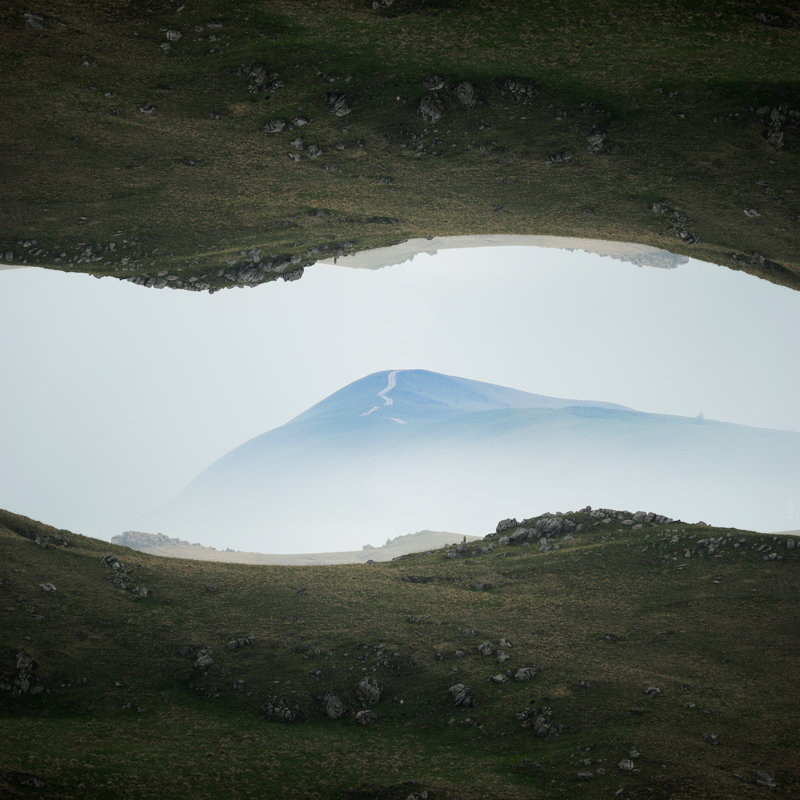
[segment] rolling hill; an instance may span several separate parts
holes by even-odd
[[[602,798],[716,800],[793,800],[800,792],[796,705],[793,692],[800,655],[797,587],[800,550],[794,539],[678,522],[657,514],[584,508],[577,512],[503,521],[482,540],[382,563],[319,567],[261,566],[164,559],[47,526],[0,510],[0,796],[7,798],[275,798],[362,800],[562,800]]]

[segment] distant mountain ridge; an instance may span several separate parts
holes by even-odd
[[[284,565],[288,566],[350,564],[388,561],[404,555],[435,550],[464,541],[473,541],[480,537],[442,531],[420,531],[395,537],[378,546],[364,545],[360,550],[301,554],[273,554],[226,549],[222,550],[166,536],[160,533],[154,534],[136,531],[127,531],[111,538],[112,543],[150,554],[166,557],[205,561],[246,564]]]
[[[644,413],[613,403],[555,398],[423,370],[389,370],[368,375],[340,389],[281,426],[249,440],[211,464],[168,505],[136,525],[194,541],[198,539],[239,550],[276,553],[356,550],[363,542],[425,528],[479,533],[501,508],[530,507],[541,510],[610,501],[619,507],[660,507],[681,518],[708,518],[714,523],[766,530],[798,528],[800,504],[800,434],[760,429],[702,419]]]

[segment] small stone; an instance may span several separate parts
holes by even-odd
[[[645,694],[650,697],[656,697],[662,695],[662,689],[657,686],[652,685],[645,688],[644,691]]]
[[[168,41],[172,42],[176,42],[181,39],[182,35],[181,30],[172,29],[167,31],[165,35]]]
[[[285,119],[278,118],[267,122],[262,128],[261,131],[266,134],[272,134],[280,132],[286,129],[287,123]]]
[[[139,106],[139,112],[146,115],[152,115],[156,110],[156,106],[150,103],[149,103]]]
[[[55,592],[56,588],[53,584],[48,582],[49,583],[44,583],[40,584],[40,587],[46,592]]]
[[[633,771],[635,768],[635,763],[630,759],[622,759],[618,764],[618,768],[622,771]]]

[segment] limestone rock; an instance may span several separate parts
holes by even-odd
[[[477,105],[478,99],[476,91],[473,84],[468,81],[462,81],[456,85],[455,90],[456,97],[461,104],[469,108],[473,108]]]
[[[449,692],[457,706],[465,707],[465,708],[474,706],[474,698],[470,689],[463,684],[459,683],[449,687]]]
[[[262,707],[262,713],[269,719],[276,722],[289,723],[295,722],[303,718],[302,711],[298,705],[278,696],[271,696]]]
[[[278,118],[269,121],[261,128],[262,132],[266,134],[272,134],[284,131],[287,127],[286,119]]]
[[[212,656],[213,652],[211,648],[204,648],[198,651],[194,663],[195,669],[201,672],[205,671],[214,663]]]
[[[509,78],[504,81],[502,87],[503,92],[510,94],[514,101],[527,105],[532,102],[537,93],[536,87],[534,83],[525,79],[515,78]]]
[[[420,101],[418,108],[419,115],[426,121],[431,123],[435,123],[439,121],[443,114],[443,107],[439,100],[433,95],[428,95],[424,96]]]
[[[351,113],[351,109],[347,103],[346,98],[341,94],[333,92],[326,95],[326,101],[330,111],[338,117],[342,117]]]
[[[357,689],[357,693],[360,699],[367,705],[372,705],[380,701],[382,693],[382,688],[378,682],[373,678],[365,677],[359,683]]]
[[[334,694],[326,693],[323,697],[322,703],[325,714],[330,719],[341,719],[346,713],[344,704],[340,698]]]

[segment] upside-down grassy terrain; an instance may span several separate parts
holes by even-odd
[[[0,516],[0,797],[269,797],[434,798],[792,798],[800,791],[800,759],[795,691],[798,661],[798,549],[787,547],[788,539],[605,510],[526,520],[484,540],[377,564],[318,567],[270,567],[162,559],[46,526],[5,511]],[[325,695],[340,700],[342,717],[326,714]],[[458,706],[452,688],[460,683],[474,704]],[[379,699],[358,692],[365,677],[380,691]],[[378,717],[370,725],[357,724],[355,714],[369,709]]]
[[[709,2],[611,0],[603,3],[460,0],[250,0],[134,3],[129,0],[8,0],[0,11],[0,64],[4,120],[0,143],[0,254],[6,263],[27,263],[131,279],[151,286],[208,289],[300,276],[302,267],[324,257],[424,236],[494,233],[563,235],[640,242],[750,272],[797,289],[800,284],[800,196],[797,189],[800,172],[800,15],[795,4],[725,0]]]

